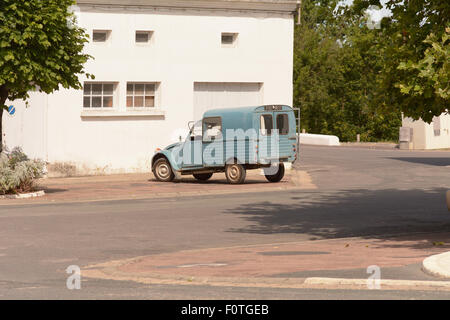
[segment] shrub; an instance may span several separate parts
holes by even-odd
[[[0,153],[0,194],[27,192],[33,191],[35,186],[35,180],[42,177],[44,173],[44,162],[40,160],[31,160],[24,154],[20,148],[14,148],[11,153]]]

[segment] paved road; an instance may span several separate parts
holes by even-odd
[[[337,299],[342,298],[418,298],[450,298],[449,292],[387,292],[340,290],[309,290],[164,286],[146,286],[130,282],[84,279],[80,291],[67,291],[65,268],[73,264],[82,266],[112,260],[192,249],[353,237],[394,241],[399,234],[423,241],[441,233],[443,242],[450,242],[450,215],[445,206],[444,191],[450,188],[450,152],[410,152],[395,150],[373,150],[354,148],[308,147],[304,146],[300,167],[308,171],[319,188],[313,191],[298,191],[198,197],[190,199],[143,200],[27,206],[0,207],[0,298],[112,298],[116,299],[135,298],[287,298]],[[388,270],[393,277],[403,278],[406,274],[413,278],[428,279],[420,271],[419,266]],[[334,276],[361,276],[361,269],[350,270],[335,270]],[[321,275],[316,272],[297,276]],[[328,269],[324,276],[332,274]]]

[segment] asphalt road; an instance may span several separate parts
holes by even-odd
[[[299,167],[309,172],[318,189],[311,191],[297,191],[183,198],[103,202],[10,206],[0,207],[0,299],[79,299],[83,298],[126,299],[203,299],[208,298],[223,299],[390,299],[450,299],[450,292],[339,290],[190,287],[165,285],[147,286],[131,282],[83,279],[81,290],[67,290],[66,285],[67,275],[64,270],[70,265],[82,266],[112,260],[190,249],[220,247],[247,244],[280,243],[306,240],[354,237],[391,240],[400,235],[410,235],[420,239],[435,233],[450,234],[450,215],[445,206],[444,193],[450,186],[450,152],[414,152],[394,150],[374,150],[345,147],[321,147],[303,146]],[[406,273],[422,279],[419,266],[412,266],[402,270],[390,270],[393,277],[402,278]],[[361,270],[346,270],[341,273],[348,276],[360,274]],[[337,269],[335,275],[341,275]]]

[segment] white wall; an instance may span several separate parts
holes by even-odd
[[[89,171],[117,172],[146,171],[150,169],[149,163],[155,148],[167,146],[174,130],[187,128],[187,122],[194,118],[194,82],[254,82],[263,83],[263,104],[292,104],[293,32],[293,19],[290,15],[251,13],[229,13],[182,11],[136,11],[120,9],[106,9],[102,12],[87,11],[82,7],[79,23],[92,36],[92,29],[111,30],[111,39],[107,44],[89,43],[85,51],[96,58],[86,64],[86,71],[95,75],[95,81],[118,81],[116,107],[104,116],[94,117],[82,117],[83,91],[63,89],[51,95],[31,98],[29,110],[20,107],[15,118],[4,117],[7,146],[22,145],[27,152],[51,162],[71,162]],[[160,104],[156,109],[161,111],[142,115],[132,115],[126,111],[126,81],[135,82],[160,82]],[[239,32],[238,45],[234,48],[221,48],[221,32]],[[152,41],[149,45],[135,45],[135,30],[154,30]]]
[[[23,148],[29,157],[34,158],[40,158],[45,160],[47,156],[47,139],[46,135],[47,131],[45,127],[47,122],[47,100],[48,96],[40,93],[30,92],[29,95],[28,104],[22,100],[17,100],[13,102],[9,101],[5,102],[8,106],[13,105],[16,109],[14,115],[10,115],[4,110],[3,117],[3,134],[4,132],[3,143],[10,149],[19,146]]]
[[[450,114],[442,114],[434,121],[440,121],[440,130],[439,135],[435,135],[434,131],[435,127],[433,123],[429,124],[421,120],[414,121],[413,119],[409,118],[404,118],[403,121],[402,126],[412,128],[413,130],[412,142],[411,147],[414,149],[439,149],[450,148]]]

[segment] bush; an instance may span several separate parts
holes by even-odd
[[[0,194],[27,192],[33,191],[35,186],[35,180],[42,177],[44,173],[44,162],[40,160],[31,160],[24,154],[20,148],[16,148],[10,153],[0,153]]]

